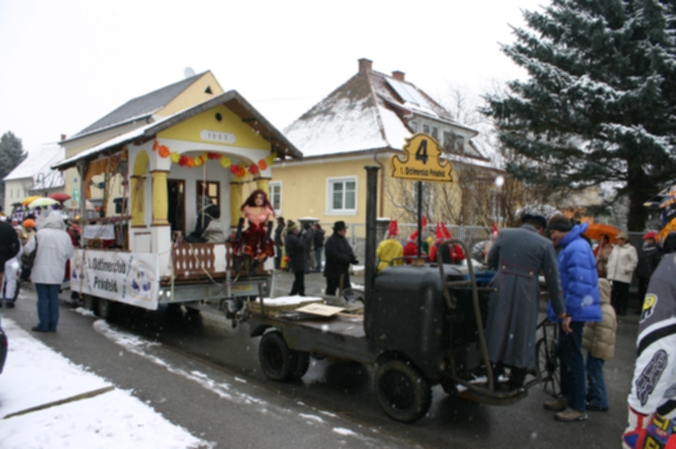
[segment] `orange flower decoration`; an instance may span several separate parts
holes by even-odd
[[[266,170],[267,166],[268,166],[266,161],[263,159],[262,159],[258,161],[258,166],[260,169],[261,170]]]
[[[195,166],[195,162],[193,158],[194,157],[188,156],[187,158],[186,165],[188,168],[192,168]]]
[[[168,147],[164,145],[160,145],[158,150],[158,154],[163,158],[169,157],[170,155],[170,151]]]
[[[152,151],[157,151],[159,148],[159,142],[156,140],[154,140],[153,147],[152,146]]]

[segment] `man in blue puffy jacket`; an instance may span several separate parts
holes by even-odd
[[[544,403],[544,407],[549,410],[558,412],[554,418],[564,422],[582,421],[586,419],[586,387],[584,361],[581,347],[584,325],[586,321],[597,322],[601,320],[600,298],[598,288],[598,277],[594,256],[590,246],[581,236],[587,229],[586,223],[574,226],[568,218],[562,215],[556,215],[549,220],[548,227],[553,243],[561,248],[557,259],[562,288],[564,293],[566,311],[572,318],[570,333],[559,332],[558,349],[561,368],[561,386],[562,396],[556,400]],[[560,320],[549,306],[548,317],[552,322]]]

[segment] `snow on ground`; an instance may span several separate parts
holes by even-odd
[[[9,353],[3,372],[0,376],[0,447],[7,449],[24,449],[54,447],[85,448],[153,447],[172,448],[209,448],[213,445],[192,435],[184,429],[169,422],[154,410],[134,397],[128,392],[117,389],[105,380],[75,365],[37,340],[18,326],[10,319],[4,318],[3,325],[9,341]],[[82,398],[23,414],[7,417],[12,414],[102,389],[106,391],[93,396]]]

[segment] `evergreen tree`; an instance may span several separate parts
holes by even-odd
[[[608,204],[624,196],[629,198],[628,230],[642,232],[647,214],[642,204],[665,184],[676,179],[676,65],[675,24],[676,2],[672,0],[553,0],[552,4],[541,12],[524,12],[528,29],[515,29],[516,43],[503,46],[503,51],[530,74],[526,81],[510,81],[507,94],[485,95],[486,105],[481,111],[495,120],[501,142],[522,157],[522,164],[509,163],[507,170],[520,180],[555,188],[570,187],[577,190],[610,182],[618,188]]]
[[[17,138],[10,130],[0,137],[0,198],[4,199],[5,191],[5,184],[2,180],[27,157],[27,153],[23,149],[21,139]]]

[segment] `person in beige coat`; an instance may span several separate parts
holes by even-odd
[[[628,243],[629,238],[627,234],[623,232],[617,236],[618,243],[613,249],[610,255],[606,269],[607,271],[607,279],[612,281],[612,294],[611,303],[614,308],[617,316],[626,316],[629,293],[629,287],[631,283],[634,270],[636,269],[638,262],[638,255],[635,247]]]
[[[587,401],[586,409],[590,411],[607,411],[609,406],[603,371],[605,361],[614,358],[617,322],[615,312],[610,303],[610,283],[605,279],[600,277],[598,284],[600,295],[602,318],[601,322],[586,322],[583,337],[583,348],[588,352],[586,361],[587,383]]]

